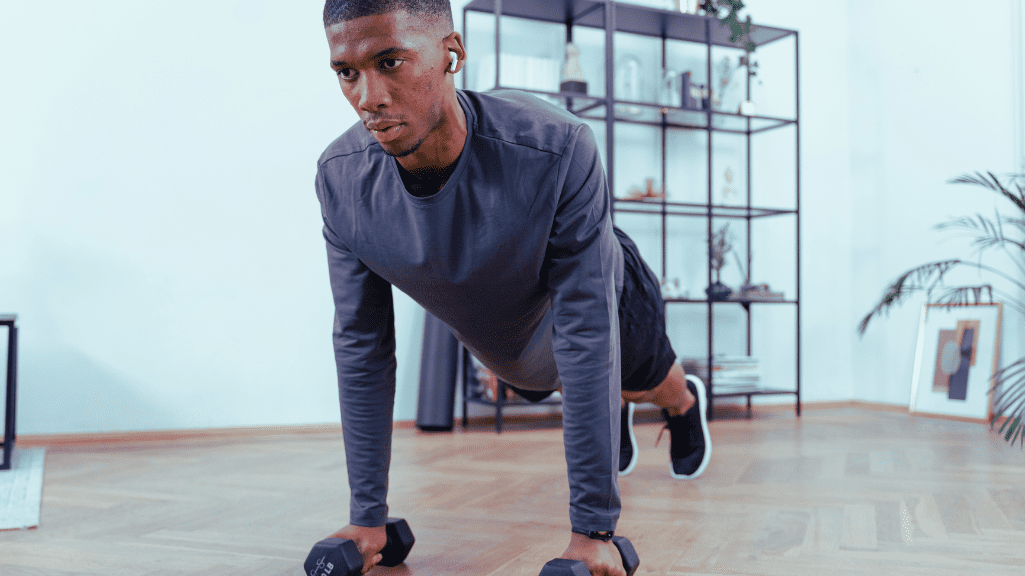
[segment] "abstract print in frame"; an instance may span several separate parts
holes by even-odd
[[[925,304],[923,308],[920,324],[909,408],[911,412],[949,416],[986,421],[992,414],[992,378],[999,366],[1002,302],[987,304],[961,305]]]

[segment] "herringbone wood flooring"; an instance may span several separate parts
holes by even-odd
[[[658,423],[636,425],[641,459],[634,473],[620,481],[625,506],[618,532],[631,538],[641,557],[640,574],[851,575],[1019,575],[1025,565],[1025,451],[1005,444],[985,426],[855,408],[808,410],[798,419],[791,413],[757,413],[754,418],[711,422],[715,455],[706,473],[696,481],[673,481],[667,474],[667,438],[655,449]],[[346,523],[348,493],[339,432],[230,439],[203,439],[50,447],[47,452],[41,523],[37,530],[0,533],[0,574],[64,576],[302,575],[301,563],[312,544]],[[486,428],[451,434],[421,434],[409,429],[395,431],[390,503],[393,515],[406,517],[419,539],[406,565],[372,574],[535,576],[547,560],[560,554],[568,541],[568,496],[560,430],[511,426],[501,436]]]

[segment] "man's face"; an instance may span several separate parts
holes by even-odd
[[[445,70],[451,57],[443,44],[444,32],[438,33],[440,27],[411,16],[404,9],[384,14],[362,17],[332,25],[326,29],[330,49],[331,67],[337,74],[344,95],[360,116],[361,121],[389,155],[400,157],[414,153],[441,121],[446,88],[451,91]]]

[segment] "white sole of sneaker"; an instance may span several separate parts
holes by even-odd
[[[630,441],[633,452],[633,457],[627,468],[619,472],[619,476],[625,476],[631,473],[635,467],[639,459],[638,448],[635,435],[633,431],[633,417],[635,408],[635,404],[631,402],[627,402],[627,412],[628,410],[627,421]]]
[[[705,445],[705,450],[702,461],[697,469],[693,474],[687,475],[676,474],[673,469],[671,460],[669,463],[669,469],[671,477],[675,479],[693,479],[699,477],[705,470],[710,460],[712,449],[710,434],[707,421],[707,400],[704,383],[700,379],[693,375],[686,375],[686,379],[692,383],[697,392],[697,399],[700,415],[700,419]]]

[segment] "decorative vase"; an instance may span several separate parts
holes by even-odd
[[[562,80],[560,86],[560,91],[586,95],[588,85],[583,73],[579,60],[580,50],[573,42],[566,45],[566,58],[562,75]]]
[[[728,300],[732,293],[732,289],[718,281],[706,288],[705,292],[712,301],[721,301]]]

